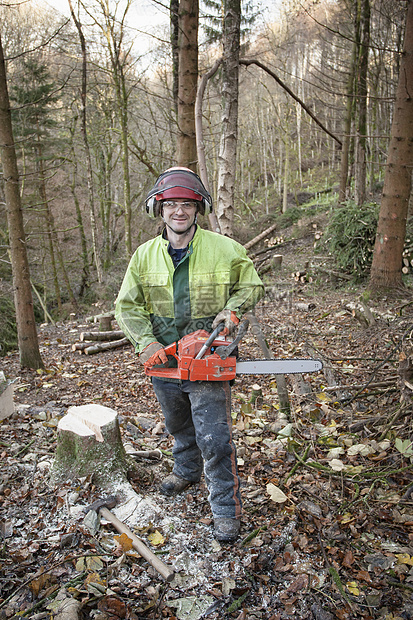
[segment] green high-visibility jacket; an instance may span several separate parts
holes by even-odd
[[[155,340],[165,346],[198,329],[210,331],[213,319],[223,308],[235,311],[239,319],[246,312],[252,309],[264,293],[264,287],[244,248],[232,239],[197,227],[187,252],[176,268],[168,251],[169,242],[162,234],[138,247],[131,259],[116,301],[115,316],[120,327],[139,353]]]

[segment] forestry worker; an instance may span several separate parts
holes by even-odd
[[[197,214],[211,213],[212,199],[198,176],[187,168],[170,168],[160,175],[145,201],[148,215],[161,217],[165,226],[161,234],[138,247],[129,264],[116,302],[116,318],[119,325],[140,355],[140,361],[147,367],[168,362],[164,347],[199,329],[210,331],[223,322],[225,336],[233,332],[243,314],[253,308],[264,292],[264,287],[243,247],[232,239],[203,229],[197,223]],[[226,381],[192,381],[152,377],[152,383],[164,415],[166,428],[174,437],[174,465],[172,473],[163,480],[159,491],[166,495],[176,495],[200,480],[203,470],[214,521],[215,537],[221,541],[234,541],[239,534],[241,510],[240,483],[237,469],[236,450],[232,438],[230,402],[230,384]]]

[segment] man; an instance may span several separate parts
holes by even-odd
[[[208,214],[212,207],[211,197],[196,174],[185,168],[170,168],[160,176],[145,200],[147,212],[153,216],[161,216],[165,225],[162,234],[138,247],[130,262],[116,302],[116,316],[118,323],[140,355],[140,361],[147,367],[168,362],[164,347],[199,329],[210,331],[221,323],[225,324],[224,335],[232,334],[242,315],[253,308],[264,292],[263,285],[243,247],[229,238],[200,228],[197,224],[197,213]],[[174,436],[174,471],[162,482],[160,490],[164,495],[176,495],[200,480],[203,470],[209,493],[209,501],[214,519],[215,535],[218,540],[228,542],[235,540],[239,534],[241,510],[240,484],[237,469],[236,452],[232,437],[229,382],[163,380],[153,377],[153,386],[164,415],[166,428]]]

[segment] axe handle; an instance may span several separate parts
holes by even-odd
[[[174,572],[172,568],[167,565],[146,546],[143,541],[136,536],[131,530],[105,507],[101,507],[99,511],[101,515],[107,520],[112,523],[118,532],[125,534],[132,540],[132,545],[135,550],[156,569],[161,576],[168,582],[172,581],[174,577]]]

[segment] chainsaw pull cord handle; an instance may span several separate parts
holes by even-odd
[[[217,325],[217,326],[207,339],[196,356],[195,359],[201,359],[207,350],[218,335],[225,327],[225,323],[223,322]]]
[[[240,324],[235,338],[232,342],[225,346],[221,346],[217,347],[215,351],[219,356],[223,360],[227,359],[237,346],[248,330],[249,326],[249,319],[244,319]]]

